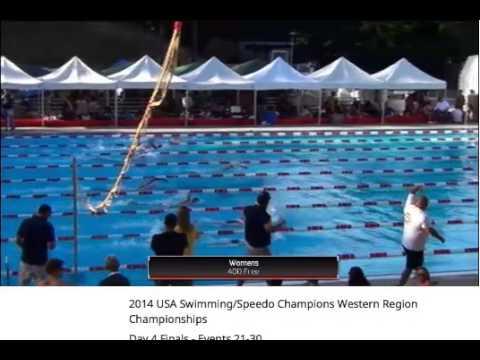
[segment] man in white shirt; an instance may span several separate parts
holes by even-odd
[[[421,186],[414,186],[410,191],[407,197],[404,209],[404,229],[402,243],[403,248],[406,254],[406,266],[401,276],[399,285],[403,286],[408,280],[412,271],[417,268],[423,266],[424,256],[424,251],[427,238],[431,235],[444,243],[445,239],[432,227],[429,219],[425,211],[428,206],[428,198],[425,196],[418,196],[414,195],[421,189]]]

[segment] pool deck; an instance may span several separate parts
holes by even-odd
[[[241,132],[256,132],[287,131],[350,131],[354,130],[358,131],[367,130],[409,130],[413,129],[417,130],[442,129],[457,130],[468,129],[479,129],[479,124],[471,125],[448,125],[430,124],[428,125],[404,125],[400,126],[394,125],[370,126],[314,126],[266,127],[206,127],[191,128],[177,127],[148,128],[145,132],[152,133],[187,133],[214,132],[218,133]],[[6,131],[2,129],[2,135],[7,135],[27,133],[67,133],[71,132],[78,133],[133,133],[137,130],[134,128],[96,128],[74,127],[63,127],[59,128],[45,127],[24,127],[16,129],[14,133]]]
[[[445,273],[431,274],[432,285],[437,286],[479,286],[479,273],[467,272],[465,273]],[[382,276],[374,276],[368,278],[372,286],[397,286],[399,280],[400,274],[396,275]],[[334,281],[319,281],[317,286],[347,286],[348,280],[345,278]],[[310,285],[303,281],[292,281],[283,285],[298,286]],[[261,286],[265,285],[265,282],[258,282],[246,282],[244,286]]]

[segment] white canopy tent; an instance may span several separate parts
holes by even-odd
[[[215,57],[212,57],[207,61],[196,69],[181,76],[187,83],[186,89],[187,97],[189,90],[253,90],[253,82],[245,79]],[[185,119],[187,125],[188,119],[188,110],[187,108]]]
[[[403,58],[383,70],[371,75],[376,79],[381,80],[384,84],[384,89],[395,90],[442,90],[446,89],[447,85],[445,81],[435,78],[422,71],[409,62],[406,58]]]
[[[150,56],[146,55],[136,62],[123,70],[107,77],[111,80],[117,81],[117,87],[125,89],[153,89],[155,86],[163,68],[154,60]],[[174,90],[177,89],[185,89],[187,82],[178,76],[172,75],[172,79],[169,87]]]
[[[253,90],[253,82],[245,79],[215,57],[213,57],[194,70],[181,76],[181,78],[187,81],[187,90]]]
[[[43,81],[43,88],[47,90],[102,90],[115,89],[117,82],[109,79],[91,69],[82,60],[75,56],[62,66],[51,73],[38,78]]]
[[[403,58],[383,70],[371,75],[376,79],[382,81],[384,85],[385,101],[387,97],[386,91],[390,90],[446,90],[447,86],[445,81],[435,78],[422,71],[409,62],[406,58]],[[382,100],[382,121],[383,123],[385,109],[384,102]]]
[[[254,82],[254,118],[257,119],[257,91],[262,90],[315,90],[319,88],[319,86],[317,82],[303,75],[287,63],[282,58],[278,57],[276,59],[262,68],[250,74],[244,75],[245,78]],[[300,96],[299,101],[298,108],[300,105]]]
[[[344,57],[340,57],[340,58],[316,71],[309,75],[309,77],[318,81],[320,89],[339,89],[341,88],[350,89],[375,90],[384,89],[382,81],[376,79]],[[319,123],[321,119],[321,104],[322,102],[321,91],[319,91]]]
[[[373,89],[371,90],[379,89],[383,89],[383,85],[382,81],[376,79],[344,57],[340,57],[335,61],[308,75],[309,78],[314,79],[319,82],[319,84],[322,89],[337,89],[341,88],[352,89]]]
[[[282,58],[278,57],[276,59],[262,68],[250,74],[244,76],[243,78],[254,81],[254,90],[287,90],[291,89],[298,90],[318,90],[319,86],[317,82],[302,74],[287,63]]]
[[[4,56],[1,56],[1,88],[9,90],[28,90],[39,89],[42,83],[41,81],[29,75],[21,69],[11,61]]]
[[[50,73],[39,78],[43,83],[42,88],[46,90],[112,90],[116,88],[117,81],[111,80],[96,72],[87,65],[78,57],[74,56],[65,64]],[[117,125],[118,113],[117,96],[115,96],[115,125]],[[42,105],[43,103],[43,92],[42,94]]]

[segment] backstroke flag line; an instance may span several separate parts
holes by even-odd
[[[163,62],[162,70],[154,90],[146,107],[142,118],[137,128],[131,144],[124,160],[123,165],[118,175],[114,184],[103,201],[96,206],[93,206],[87,203],[88,209],[94,214],[101,214],[106,213],[108,209],[112,204],[114,198],[118,195],[122,181],[127,172],[140,145],[140,139],[146,128],[151,117],[153,109],[161,105],[165,98],[171,81],[174,68],[177,62],[178,53],[182,23],[178,21],[174,23],[174,28],[171,40]]]

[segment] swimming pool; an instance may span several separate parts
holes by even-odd
[[[196,255],[240,255],[245,253],[242,226],[237,224],[243,206],[253,204],[259,191],[266,187],[272,194],[272,214],[287,219],[286,228],[273,236],[272,251],[274,255],[339,255],[341,259],[341,275],[345,276],[351,266],[362,266],[368,276],[400,274],[404,261],[400,254],[402,207],[408,185],[423,184],[431,202],[429,214],[447,240],[444,245],[433,239],[429,241],[426,263],[431,272],[478,271],[478,131],[474,129],[437,130],[337,131],[266,131],[223,133],[213,132],[180,134],[160,133],[145,135],[161,147],[138,156],[129,171],[120,195],[106,215],[92,216],[80,201],[78,256],[80,273],[66,278],[73,284],[93,285],[106,275],[102,268],[105,256],[113,254],[119,257],[125,273],[134,285],[149,285],[144,264],[150,252],[150,235],[161,230],[164,214],[174,210],[174,205],[191,193],[200,200],[192,206],[192,220],[202,234],[194,249]],[[115,178],[131,139],[131,134],[86,133],[82,134],[43,134],[7,136],[2,139],[2,196],[1,215],[2,261],[7,256],[11,284],[16,284],[15,274],[20,254],[12,240],[21,221],[32,214],[42,202],[50,204],[55,212],[52,218],[59,240],[51,256],[62,258],[68,267],[72,266],[73,253],[72,180],[71,163],[73,155],[77,158],[80,196],[94,204],[102,200]],[[138,188],[148,176],[162,177],[155,188],[139,193]],[[2,265],[2,284],[6,279],[6,264]]]

